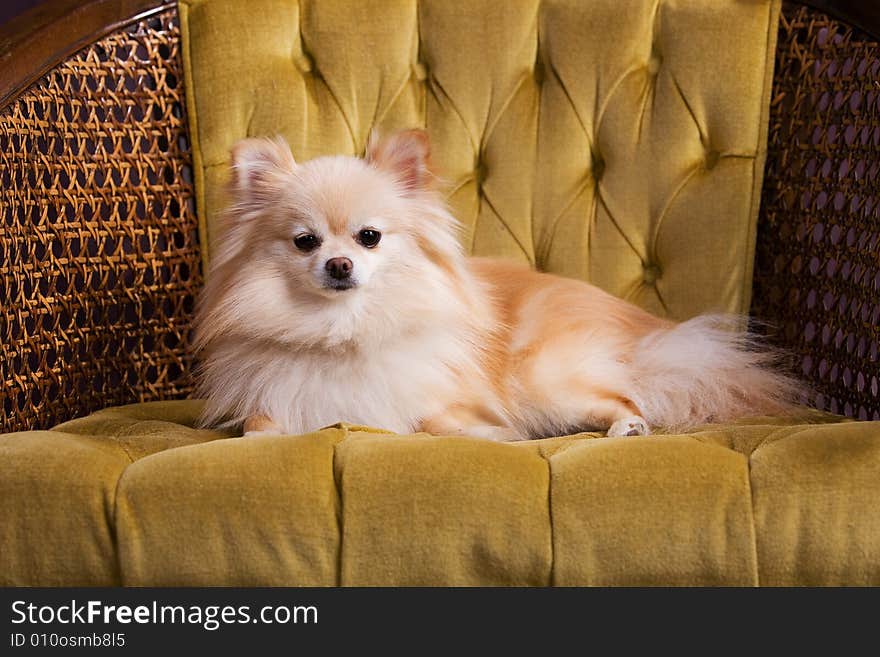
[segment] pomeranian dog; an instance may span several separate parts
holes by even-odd
[[[202,426],[243,424],[245,433],[302,434],[342,421],[408,433],[419,431],[510,441],[605,429],[609,436],[646,435],[656,426],[678,430],[746,415],[789,413],[799,386],[774,368],[775,354],[757,346],[735,318],[704,316],[680,323],[658,318],[587,283],[538,272],[508,261],[466,257],[458,238],[459,225],[436,190],[429,162],[429,141],[424,131],[412,130],[370,140],[365,157],[323,157],[299,164],[283,140],[247,139],[235,145],[232,155],[231,202],[215,245],[206,287],[197,308],[196,345],[202,355],[199,392],[206,400]]]

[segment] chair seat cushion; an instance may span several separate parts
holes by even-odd
[[[783,585],[880,584],[880,422],[850,422],[820,414],[795,423],[765,418],[701,427],[689,434],[610,439],[588,433],[515,444],[421,434],[405,436],[343,423],[303,436],[236,438],[233,433],[194,429],[201,402],[176,400],[111,408],[45,431],[0,435],[0,584],[7,585],[729,585]]]

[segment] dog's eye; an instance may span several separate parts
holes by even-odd
[[[320,240],[315,235],[309,234],[304,234],[294,238],[294,245],[300,250],[305,252],[312,251],[320,245]]]
[[[357,236],[357,241],[365,247],[370,248],[375,247],[379,242],[381,238],[381,233],[378,231],[370,229],[362,229]]]

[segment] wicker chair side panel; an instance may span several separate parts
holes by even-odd
[[[820,11],[785,2],[781,16],[770,117],[767,166],[759,221],[752,314],[776,326],[774,338],[797,357],[797,370],[814,388],[810,401],[819,408],[861,419],[880,419],[878,344],[880,340],[880,109],[880,44]]]
[[[169,10],[120,29],[57,66],[0,113],[0,382],[0,432],[47,427],[108,405],[186,396],[191,390],[188,338],[193,301],[202,281],[179,48],[180,41],[176,10]]]

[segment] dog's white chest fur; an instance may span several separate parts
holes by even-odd
[[[260,402],[266,407],[260,410],[280,424],[286,433],[299,434],[340,422],[359,424],[405,433],[415,430],[420,421],[442,411],[440,399],[448,399],[450,390],[455,386],[456,373],[467,358],[466,348],[447,334],[437,333],[409,338],[400,338],[386,348],[340,348],[330,356],[326,351],[294,351],[282,359],[273,359],[274,372],[264,374],[255,372],[255,385],[261,389]]]

